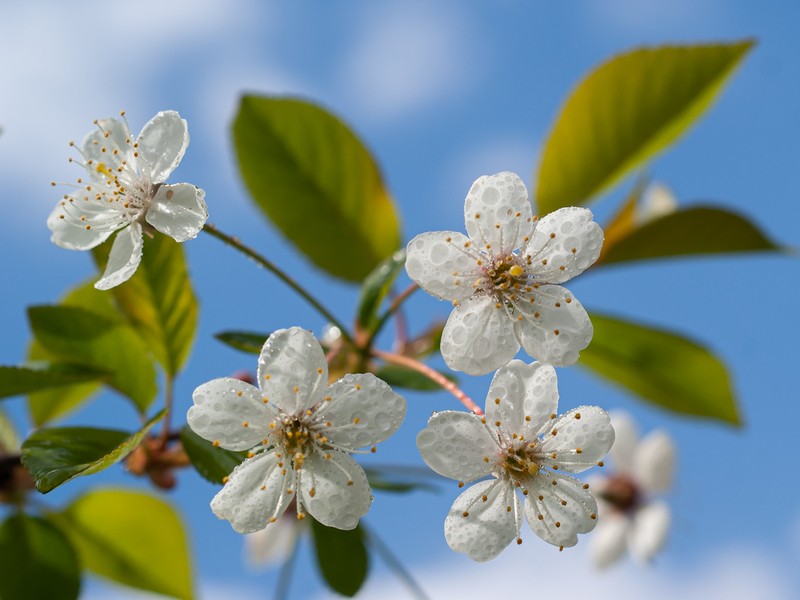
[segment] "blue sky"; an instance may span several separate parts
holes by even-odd
[[[424,231],[462,228],[462,202],[471,182],[482,174],[516,170],[530,186],[539,151],[561,103],[583,73],[612,54],[640,45],[758,38],[758,44],[712,111],[683,140],[649,166],[650,175],[672,187],[681,203],[717,202],[748,215],[780,242],[797,247],[800,198],[796,182],[800,154],[800,40],[796,35],[800,5],[784,1],[763,9],[750,2],[602,0],[557,4],[542,2],[277,2],[196,0],[131,3],[6,3],[2,7],[0,114],[0,203],[9,224],[0,240],[2,278],[10,290],[0,297],[1,363],[21,362],[28,337],[25,306],[55,301],[64,290],[92,274],[89,255],[53,247],[44,222],[58,196],[48,182],[75,179],[66,142],[83,137],[94,119],[125,110],[135,131],[160,109],[177,109],[188,121],[192,141],[173,181],[189,181],[205,189],[211,221],[261,250],[328,301],[336,314],[348,320],[358,291],[314,271],[251,206],[236,172],[228,128],[241,92],[301,95],[326,105],[351,125],[374,152],[402,213],[404,240]],[[800,271],[796,257],[765,256],[675,261],[593,271],[568,286],[587,307],[681,330],[710,345],[729,364],[746,424],[743,430],[677,417],[648,406],[576,369],[559,370],[562,409],[588,403],[631,411],[644,431],[662,426],[678,440],[679,462],[675,488],[668,498],[676,516],[669,545],[653,566],[641,568],[625,562],[609,574],[597,574],[587,565],[586,540],[561,555],[531,535],[490,564],[476,566],[446,548],[440,525],[457,489],[398,497],[379,494],[367,519],[438,598],[461,590],[572,590],[612,597],[621,587],[698,598],[729,589],[743,597],[776,598],[798,593],[800,582],[791,568],[800,554],[800,487],[789,469],[797,457],[794,419],[800,418],[795,373],[800,320],[794,312]],[[222,329],[272,330],[297,324],[319,332],[324,323],[270,277],[203,234],[186,246],[203,313],[192,360],[178,382],[178,413],[189,407],[191,391],[202,382],[256,365],[254,359],[222,347],[211,336]],[[182,510],[191,532],[200,587],[205,598],[262,596],[274,586],[274,573],[252,574],[241,567],[241,539],[207,509],[215,488],[186,472],[171,497]],[[448,395],[409,395],[409,418],[401,430],[374,458],[374,462],[421,464],[412,441],[433,409],[458,408]],[[123,400],[106,394],[68,422],[133,428],[136,416]],[[91,485],[141,485],[118,470],[68,485],[45,498],[57,506]],[[408,305],[412,329],[448,314],[448,305],[419,294]],[[322,592],[306,546],[300,556],[294,598]],[[592,207],[601,223],[631,185],[627,181]],[[379,563],[368,596],[392,597],[391,577]],[[482,403],[489,378],[468,378],[464,389]],[[4,403],[24,428],[23,401],[17,398]],[[574,589],[562,581],[578,573]]]

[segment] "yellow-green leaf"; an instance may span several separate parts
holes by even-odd
[[[169,504],[149,494],[124,490],[103,489],[90,492],[80,497],[63,511],[51,517],[69,536],[80,555],[82,564],[93,573],[124,585],[185,600],[192,599],[191,561],[184,528],[176,512]]]
[[[642,399],[675,412],[715,419],[737,425],[741,423],[736,401],[727,370],[721,360],[705,347],[676,333],[603,315],[592,313],[591,318],[594,328],[594,337],[589,347],[583,350],[578,364],[625,388]]]
[[[399,225],[394,206],[374,160],[364,145],[344,123],[321,107],[301,100],[247,95],[242,97],[238,113],[233,124],[233,139],[241,172],[246,185],[257,205],[287,238],[316,265],[330,274],[349,281],[359,282],[400,246]]]
[[[593,71],[577,87],[565,104],[544,147],[538,176],[537,203],[542,215],[562,207],[584,204],[636,167],[675,141],[711,104],[734,69],[753,44],[752,39],[734,43],[659,47],[638,49],[613,58]]]

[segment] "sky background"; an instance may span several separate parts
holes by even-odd
[[[25,307],[54,302],[66,289],[94,274],[89,254],[66,251],[51,244],[44,220],[62,193],[48,184],[77,178],[66,142],[81,139],[95,119],[125,110],[134,132],[159,110],[176,109],[188,120],[192,143],[172,182],[187,181],[205,189],[211,221],[275,260],[349,322],[358,291],[315,271],[252,206],[238,176],[228,130],[242,92],[300,96],[317,101],[347,121],[374,153],[402,216],[404,240],[424,231],[463,230],[463,198],[475,178],[502,170],[517,171],[531,188],[540,148],[566,95],[588,70],[614,54],[637,46],[757,38],[758,43],[713,109],[682,140],[648,167],[651,177],[672,187],[680,203],[715,202],[747,215],[783,245],[798,246],[800,141],[800,4],[712,0],[540,2],[275,2],[236,0],[140,0],[136,2],[4,2],[0,7],[0,182],[0,204],[10,226],[0,238],[0,271],[6,290],[0,297],[0,364],[21,363],[29,337]],[[559,370],[561,411],[586,403],[630,411],[644,432],[660,426],[676,439],[679,455],[675,486],[667,498],[675,514],[669,544],[652,565],[641,567],[627,561],[599,574],[588,565],[588,535],[572,550],[559,553],[529,532],[522,547],[509,547],[497,560],[480,566],[448,550],[441,524],[457,492],[455,484],[399,497],[379,492],[367,519],[435,598],[521,591],[592,597],[710,597],[786,598],[800,594],[800,487],[796,478],[797,366],[799,264],[792,256],[762,255],[658,262],[596,270],[567,285],[586,307],[682,331],[710,346],[729,365],[745,423],[742,429],[675,416],[644,404],[578,368]],[[191,361],[177,383],[176,413],[185,413],[196,385],[241,369],[255,369],[255,358],[226,348],[212,338],[223,329],[272,330],[297,324],[320,333],[324,323],[277,281],[203,233],[185,246],[201,307],[200,327]],[[216,488],[187,471],[170,497],[182,511],[193,543],[199,596],[206,600],[270,597],[276,572],[254,573],[243,567],[241,538],[207,508]],[[410,414],[400,431],[364,464],[421,464],[413,440],[434,409],[460,408],[449,395],[407,395]],[[133,429],[137,417],[126,401],[107,393],[65,422]],[[117,468],[58,488],[43,500],[56,508],[93,485],[146,486]],[[306,543],[300,551],[292,598],[325,597]],[[448,304],[418,293],[407,305],[412,332],[449,313]],[[381,562],[375,563],[364,597],[408,597]],[[632,185],[629,179],[591,206],[601,224]],[[490,379],[464,378],[464,389],[482,405]],[[22,398],[3,402],[23,430],[28,427]],[[112,598],[104,584],[86,582],[89,597]]]

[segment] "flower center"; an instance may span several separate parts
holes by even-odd
[[[639,504],[641,495],[638,486],[631,478],[624,475],[614,475],[604,482],[602,491],[599,492],[599,496],[620,512],[629,512]]]
[[[540,466],[534,455],[534,449],[537,442],[524,442],[522,445],[510,446],[505,449],[505,453],[499,465],[508,477],[516,483],[520,483],[520,480],[536,474],[539,470]]]
[[[294,457],[296,468],[300,468],[312,441],[312,434],[306,423],[297,417],[287,417],[282,422],[279,433],[281,438],[281,442],[288,456]]]
[[[478,286],[486,290],[502,295],[503,292],[509,291],[518,290],[526,286],[528,281],[528,274],[523,262],[522,258],[512,253],[507,255],[490,258],[490,264],[483,269],[483,279]]]

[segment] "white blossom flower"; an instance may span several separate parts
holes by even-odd
[[[134,138],[125,119],[103,119],[95,121],[96,129],[86,136],[80,148],[81,160],[75,161],[85,169],[86,177],[79,178],[73,192],[65,195],[49,216],[47,222],[54,243],[67,249],[86,250],[97,246],[119,230],[112,246],[104,274],[95,285],[96,289],[106,290],[121,284],[133,275],[141,259],[144,232],[150,234],[156,230],[182,242],[196,237],[208,218],[204,191],[188,183],[168,184],[164,183],[181,160],[189,142],[187,123],[174,111],[159,112],[144,126],[138,137]]]
[[[300,536],[305,531],[304,522],[296,519],[296,511],[292,509],[296,506],[292,503],[283,515],[263,529],[244,535],[244,556],[246,564],[253,569],[264,569],[288,559],[292,554]]]
[[[638,225],[642,225],[675,212],[678,207],[678,203],[672,190],[664,184],[658,182],[654,182],[648,185],[643,195],[641,204],[637,209],[635,215],[635,220]]]
[[[257,531],[276,521],[296,498],[298,518],[304,518],[306,512],[322,524],[341,529],[353,529],[372,503],[371,490],[363,469],[348,454],[366,446],[372,447],[392,435],[404,420],[406,401],[373,374],[349,374],[327,387],[328,371],[322,347],[309,331],[294,327],[274,332],[264,344],[259,358],[257,377],[260,388],[234,378],[220,378],[201,385],[193,393],[194,405],[188,410],[188,423],[196,433],[218,446],[235,451],[250,450],[249,457],[233,471],[223,488],[212,500],[211,508],[219,518],[228,520],[237,532],[246,533]]]
[[[477,561],[494,559],[514,538],[521,544],[520,531],[523,511],[533,531],[544,540],[561,548],[576,545],[578,533],[590,532],[596,523],[597,505],[586,484],[560,472],[577,473],[599,464],[612,444],[614,433],[605,410],[592,406],[583,406],[556,417],[558,400],[557,381],[554,367],[536,362],[527,365],[517,359],[495,373],[488,392],[484,418],[471,413],[452,411],[435,413],[417,437],[417,446],[428,466],[441,475],[460,481],[459,486],[491,474],[491,479],[482,480],[469,487],[456,499],[445,521],[445,537],[450,547]],[[524,495],[524,510],[520,505],[517,489]]]
[[[606,567],[617,561],[627,550],[639,562],[649,562],[665,543],[670,523],[670,510],[666,503],[652,497],[669,489],[672,479],[675,460],[675,447],[670,437],[662,430],[654,430],[640,440],[633,422],[625,413],[614,413],[611,417],[616,434],[616,440],[609,454],[615,470],[610,475],[599,478],[592,484],[599,501],[598,524],[591,543],[592,557],[596,567]]]
[[[442,355],[450,368],[472,374],[485,374],[508,363],[522,346],[528,354],[547,364],[566,365],[576,362],[580,351],[588,345],[594,331],[584,307],[561,284],[582,272],[598,259],[604,235],[587,208],[562,208],[540,219],[534,217],[526,188],[515,173],[504,172],[477,179],[466,197],[465,214],[467,236],[453,231],[434,232],[418,235],[408,244],[406,267],[409,276],[431,295],[451,301],[455,306],[444,329],[441,344]]]

